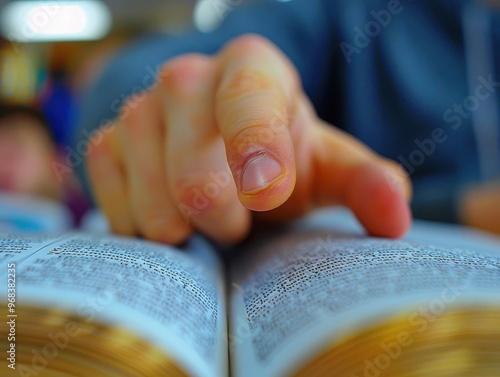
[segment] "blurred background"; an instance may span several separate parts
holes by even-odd
[[[176,44],[174,51],[191,48],[186,39],[173,39],[191,29],[207,32],[215,30],[234,9],[239,8],[227,19],[229,26],[209,35],[196,34],[197,50],[209,50],[230,38],[229,34],[257,30],[279,46],[296,65],[308,94],[321,118],[347,131],[379,153],[402,164],[414,181],[413,210],[416,218],[438,221],[459,222],[500,233],[500,99],[496,89],[500,82],[500,0],[459,0],[419,1],[373,0],[317,2],[278,0],[0,0],[0,226],[3,214],[1,196],[4,192],[17,192],[28,196],[54,199],[68,205],[78,221],[90,204],[71,166],[84,170],[81,161],[68,161],[78,124],[99,126],[101,121],[116,115],[113,102],[128,93],[144,78],[143,68],[134,72],[118,60],[144,61],[144,65],[158,67],[163,47]],[[135,41],[161,34],[161,44],[147,45],[154,52],[145,57],[144,50],[134,49],[132,54],[118,54]],[[99,86],[93,85],[114,58],[112,85],[102,79]],[[426,146],[435,131],[442,132],[430,149]],[[282,6],[292,8],[287,22],[280,12]],[[251,15],[249,5],[259,3]],[[473,96],[478,90],[485,95],[477,98]],[[84,101],[88,111],[80,110]],[[325,9],[332,13],[322,18]]]
[[[46,167],[54,169],[50,164],[64,159],[75,132],[82,96],[97,78],[109,60],[123,47],[144,36],[153,34],[176,35],[194,27],[206,32],[214,29],[223,20],[224,8],[236,2],[239,6],[244,0],[220,1],[216,6],[207,4],[213,0],[104,0],[34,1],[0,0],[0,126],[0,228],[10,229],[14,223],[17,229],[39,229],[42,218],[49,218],[46,205],[38,215],[33,203],[26,205],[31,211],[20,210],[12,193],[41,198],[61,200],[71,208],[77,226],[89,205],[75,174],[65,174],[64,185],[53,182],[53,175]],[[59,224],[67,222],[67,214],[54,214]],[[48,134],[51,143],[44,143]],[[28,221],[25,213],[29,213]]]
[[[147,33],[177,34],[194,27],[193,16],[196,0],[106,0],[39,2],[0,0],[0,14],[2,39],[0,39],[0,99],[9,103],[33,105],[40,108],[47,117],[55,132],[58,143],[69,143],[69,139],[75,121],[79,94],[89,85],[109,58],[123,45]],[[48,18],[52,18],[50,31],[46,26]],[[210,14],[205,14],[205,19],[210,25]],[[202,20],[198,25],[202,28],[208,24]],[[54,18],[61,18],[61,23],[55,23]]]

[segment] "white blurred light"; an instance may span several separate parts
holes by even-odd
[[[244,0],[198,0],[194,8],[193,21],[198,30],[208,33],[218,28],[228,14],[235,10],[239,6],[243,3]],[[288,2],[292,0],[275,0],[281,2]]]
[[[228,3],[224,0],[198,0],[195,7],[194,11],[193,20],[195,25],[200,31],[208,33],[216,29],[222,22],[227,14],[231,11],[233,7]]]
[[[106,5],[99,1],[94,0],[80,1],[14,1],[7,4],[3,9],[0,15],[0,22],[2,34],[9,40],[22,43],[29,42],[68,41],[85,40],[94,40],[102,38],[109,32],[111,25],[111,15]]]

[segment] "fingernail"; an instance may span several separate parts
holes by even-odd
[[[282,176],[283,172],[281,164],[273,158],[263,155],[252,158],[246,165],[244,169],[241,181],[241,191],[244,193],[250,193],[264,189],[277,179]]]

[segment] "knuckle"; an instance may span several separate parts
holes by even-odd
[[[175,94],[183,94],[187,88],[191,87],[193,83],[199,82],[200,77],[211,63],[210,58],[201,54],[187,54],[182,56],[175,58],[164,65],[162,69],[162,73],[165,78],[162,82],[164,89]]]
[[[247,33],[235,39],[228,44],[226,50],[229,51],[240,54],[253,54],[256,49],[260,49],[271,46],[272,44],[269,40],[262,36],[257,34],[251,33]]]
[[[276,132],[264,122],[257,119],[248,119],[246,120],[241,120],[239,125],[241,128],[227,143],[229,150],[236,153],[241,156],[253,150],[257,150],[272,143],[276,135]]]
[[[218,98],[224,100],[239,97],[246,94],[250,95],[256,92],[259,92],[267,90],[272,90],[276,89],[276,84],[274,79],[268,75],[258,70],[246,68],[243,68],[238,70],[222,84],[217,93]]]

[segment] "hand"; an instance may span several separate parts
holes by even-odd
[[[490,183],[479,185],[470,189],[462,196],[461,201],[460,216],[463,223],[470,226],[494,233],[500,234],[500,182],[493,182],[495,183]]]
[[[370,234],[397,238],[405,233],[411,221],[411,214],[407,202],[411,195],[411,184],[397,164],[378,156],[352,137],[329,125],[318,118],[302,89],[297,72],[284,55],[268,41],[258,36],[248,35],[234,40],[215,56],[185,55],[168,62],[161,73],[161,83],[155,88],[125,104],[120,118],[102,136],[103,140],[89,156],[88,166],[96,200],[109,219],[114,231],[124,235],[141,235],[152,240],[176,244],[187,238],[195,229],[222,243],[234,243],[245,237],[250,227],[252,214],[259,219],[277,221],[297,217],[318,206],[340,204],[350,207]]]

